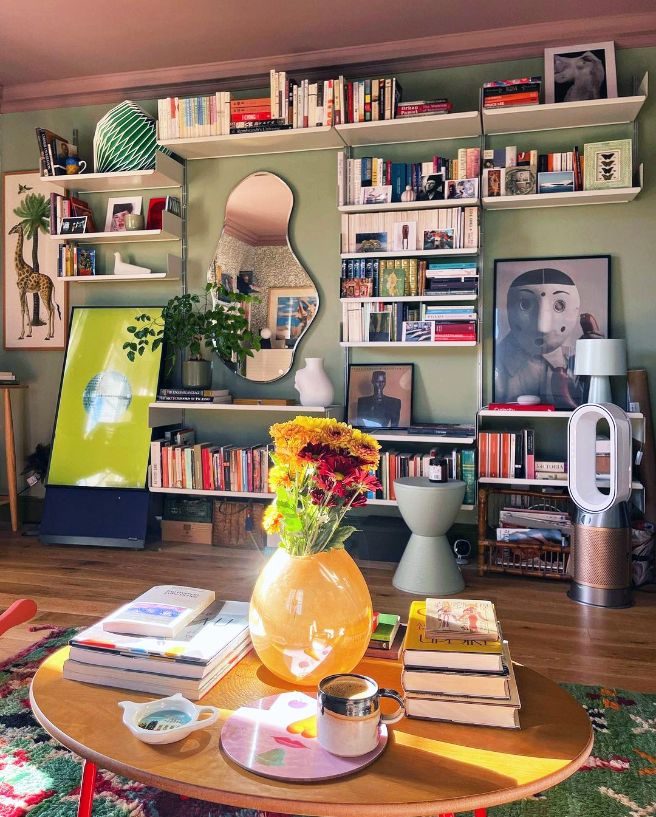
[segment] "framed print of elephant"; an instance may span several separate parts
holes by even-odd
[[[4,317],[3,326],[5,350],[61,350],[65,348],[68,315],[66,287],[57,274],[59,244],[50,238],[50,187],[41,182],[37,171],[20,171],[3,173]]]

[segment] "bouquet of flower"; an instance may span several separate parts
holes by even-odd
[[[342,548],[348,538],[356,529],[351,526],[340,526],[350,508],[367,505],[367,492],[379,490],[381,485],[373,473],[378,466],[380,445],[373,437],[336,420],[298,416],[292,421],[272,425],[270,432],[275,444],[275,452],[270,456],[274,464],[269,473],[269,484],[276,497],[265,512],[263,524],[267,533],[280,533],[282,546],[292,555],[303,556],[335,548]]]

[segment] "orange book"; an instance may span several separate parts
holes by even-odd
[[[500,478],[500,433],[496,432],[491,432],[489,442],[489,471],[488,476],[492,478]]]
[[[479,455],[478,459],[479,471],[479,477],[485,477],[489,476],[489,440],[490,432],[479,432]]]

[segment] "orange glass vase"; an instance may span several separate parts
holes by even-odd
[[[262,663],[277,676],[298,685],[315,685],[322,678],[331,674],[351,671],[362,658],[370,640],[372,621],[372,602],[365,580],[355,562],[344,549],[335,549],[305,556],[292,556],[279,547],[262,570],[256,582],[250,604],[249,625],[254,647]]]

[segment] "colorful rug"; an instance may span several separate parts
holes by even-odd
[[[595,748],[585,768],[563,784],[538,797],[490,810],[490,817],[656,817],[656,696],[595,687],[565,685],[588,711],[595,731]],[[28,700],[29,682],[40,662],[50,653],[67,642],[74,630],[53,630],[48,637],[11,659],[0,664],[0,817],[75,817],[82,761],[50,738],[33,719]],[[99,769],[93,817],[279,817],[273,813],[221,806],[184,798],[130,781]]]

